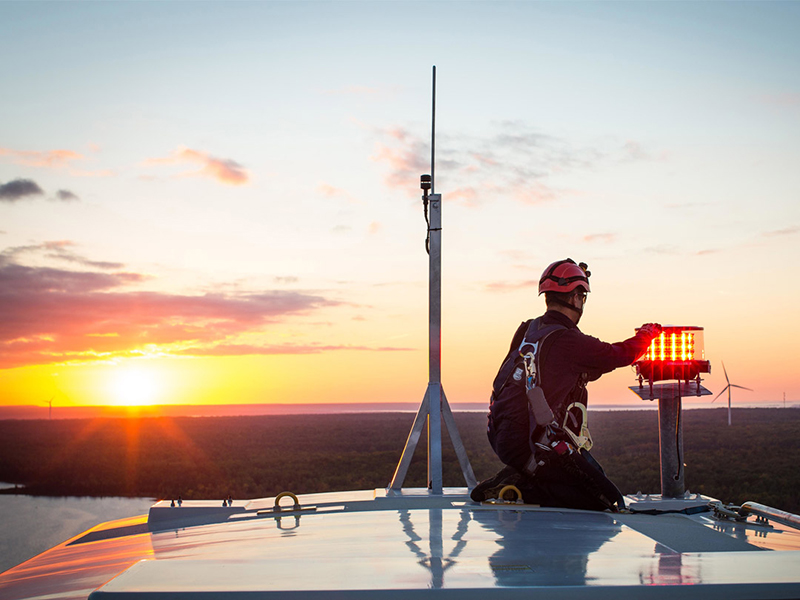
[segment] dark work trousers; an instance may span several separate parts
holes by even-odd
[[[570,456],[554,457],[543,465],[539,467],[533,477],[525,477],[519,486],[526,503],[550,507],[558,507],[591,510],[615,510],[620,507],[624,507],[624,501],[621,494],[614,484],[606,477],[602,468],[587,450],[583,450]]]

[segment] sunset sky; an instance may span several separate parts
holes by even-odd
[[[716,394],[724,387],[723,360],[733,382],[756,390],[734,392],[734,403],[799,401],[797,360],[800,239],[800,3],[288,2],[1,2],[0,21],[0,404],[84,405],[351,402],[419,402],[427,384],[427,258],[418,176],[429,171],[431,65],[438,66],[436,189],[443,195],[443,383],[450,402],[483,402],[517,324],[544,310],[535,286],[546,264],[568,256],[590,264],[592,289],[580,329],[609,342],[626,339],[644,322],[703,326],[712,372],[704,384]],[[589,386],[591,404],[642,404],[629,390],[634,374],[626,367]]]

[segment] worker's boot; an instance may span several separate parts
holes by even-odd
[[[509,466],[505,466],[502,470],[492,477],[481,482],[472,490],[470,496],[473,501],[477,502],[481,502],[498,497],[500,492],[505,486],[518,484],[520,480],[520,475],[517,470]]]

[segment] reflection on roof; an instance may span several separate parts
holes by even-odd
[[[425,489],[391,493],[381,490],[300,496],[300,511],[289,505],[275,512],[273,499],[234,502],[230,507],[220,502],[186,502],[172,509],[167,502],[155,504],[149,517],[106,523],[0,575],[0,594],[4,599],[27,598],[79,599],[195,598],[222,595],[233,598],[425,598],[643,598],[654,597],[719,598],[800,598],[800,531],[775,523],[717,521],[709,512],[698,514],[615,514],[514,505],[483,505],[471,502],[463,489],[446,489],[443,496],[430,496]]]

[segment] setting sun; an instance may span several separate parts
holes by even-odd
[[[117,404],[127,406],[138,406],[154,404],[162,392],[161,382],[157,374],[151,370],[141,366],[127,366],[116,369],[111,376],[110,391],[112,400]]]

